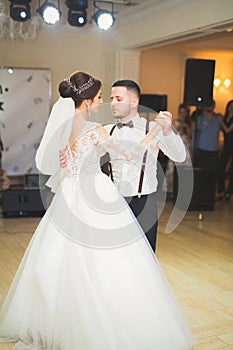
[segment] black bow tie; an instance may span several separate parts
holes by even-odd
[[[128,122],[124,123],[120,121],[119,120],[116,124],[116,126],[120,129],[125,126],[130,127],[128,128],[133,128],[134,126],[133,121],[131,120]]]

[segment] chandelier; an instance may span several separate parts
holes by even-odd
[[[28,20],[24,22],[18,22],[13,20],[7,12],[5,7],[4,6],[4,1],[0,0],[0,40],[2,39],[15,40],[20,40],[35,39],[40,29],[41,23],[38,17],[37,16],[33,16]]]

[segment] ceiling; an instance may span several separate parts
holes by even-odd
[[[169,41],[162,40],[156,43],[150,45],[150,47],[162,47],[165,49],[172,48],[179,50],[195,49],[229,51],[233,51],[233,31],[229,33],[226,32],[226,26],[221,27],[209,28],[206,30],[198,32],[194,35],[179,37],[174,37]],[[159,6],[166,3],[170,3],[170,7],[174,0],[101,0],[98,5],[101,6],[108,6],[109,1],[111,1],[114,5],[114,11],[116,16],[121,14],[126,16],[141,13],[144,9]],[[71,26],[67,25],[67,9],[65,4],[65,0],[60,0],[61,10],[63,14],[61,24],[64,30],[72,30]],[[9,7],[9,2],[6,0],[0,0],[0,5],[7,11]],[[89,17],[91,17],[93,13],[93,0],[89,0]],[[32,1],[33,12],[36,13],[36,8],[38,4],[38,1]],[[45,0],[41,0],[42,4]],[[233,28],[233,21],[232,23],[232,30]],[[146,49],[147,47],[142,48]]]

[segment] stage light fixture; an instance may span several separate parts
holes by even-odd
[[[65,2],[68,8],[68,23],[73,26],[78,27],[82,27],[86,25],[87,21],[87,12],[86,10],[88,6],[88,1],[86,0],[66,0]]]
[[[30,4],[31,0],[20,0],[16,1],[14,0],[10,0],[11,4],[10,5],[10,16],[14,21],[23,22],[27,21],[31,17],[31,13]]]
[[[85,10],[81,11],[75,10],[69,10],[68,13],[68,23],[73,26],[80,27],[84,26],[87,22],[87,12]]]
[[[66,0],[65,2],[68,8],[74,10],[82,10],[80,9],[84,10],[87,9],[88,5],[88,0]]]
[[[101,1],[97,0],[99,1],[94,1],[94,6],[95,12],[93,16],[93,18],[97,25],[101,30],[105,30],[105,31],[109,29],[113,26],[115,19],[113,15],[114,11],[113,6],[113,2],[109,1]],[[111,10],[101,8],[96,4],[98,3],[103,3],[111,6]]]
[[[60,5],[59,1],[57,1],[58,6],[55,6],[53,3],[46,1],[41,5],[39,0],[39,7],[37,10],[43,20],[46,24],[50,24],[52,25],[59,21],[61,16]]]
[[[95,13],[94,18],[94,19],[98,27],[102,30],[107,30],[111,28],[113,26],[114,22],[114,18],[111,12],[110,12],[106,10],[99,10]]]

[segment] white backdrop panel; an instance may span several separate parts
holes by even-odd
[[[50,69],[31,69],[13,68],[13,73],[9,73],[9,69],[4,67],[0,69],[0,114],[1,136],[4,149],[2,153],[2,168],[7,171],[8,175],[14,175],[33,174],[38,173],[35,164],[35,154],[44,131],[48,118],[50,110],[51,84]]]

